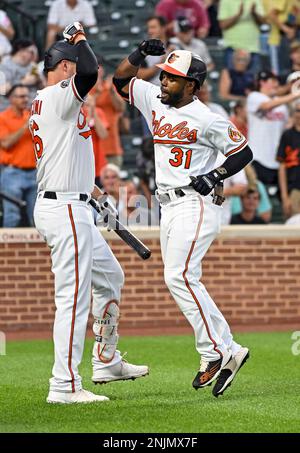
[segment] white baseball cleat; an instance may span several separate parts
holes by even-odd
[[[114,365],[106,367],[100,370],[95,371],[92,377],[92,381],[96,384],[100,384],[107,383],[115,381],[124,380],[134,380],[141,377],[145,376],[149,374],[149,370],[148,366],[143,366],[135,365],[128,363],[123,358],[120,362]]]
[[[225,390],[230,386],[232,381],[240,369],[245,363],[250,356],[249,348],[242,347],[236,355],[229,361],[227,365],[225,365],[220,374],[214,387],[212,392],[215,397],[222,395]]]
[[[73,393],[60,392],[50,391],[47,398],[47,403],[56,404],[68,404],[81,403],[85,404],[89,403],[109,401],[109,397],[97,395],[89,391],[82,389]]]

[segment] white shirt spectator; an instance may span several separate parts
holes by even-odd
[[[91,27],[96,25],[96,20],[93,9],[91,5],[88,1],[84,0],[78,0],[76,5],[73,9],[69,6],[66,0],[57,0],[53,2],[50,8],[47,21],[48,25],[56,25],[62,28],[66,27],[69,24],[78,21],[87,27]]]
[[[206,104],[209,109],[214,113],[216,113],[220,115],[224,118],[228,120],[229,118],[229,116],[226,110],[219,104],[212,102],[210,102]]]
[[[10,53],[12,48],[9,40],[0,30],[0,58],[5,55],[6,55]],[[7,28],[11,26],[11,22],[9,18],[6,13],[2,10],[0,10],[0,26],[4,28]]]
[[[248,135],[249,145],[253,152],[253,159],[265,167],[271,169],[275,169],[279,168],[279,164],[276,160],[277,150],[282,132],[283,132],[289,117],[288,109],[286,105],[281,105],[264,112],[259,110],[260,105],[273,99],[260,92],[252,92],[248,97],[247,102],[248,124]]]
[[[174,38],[170,38],[170,43],[175,46],[176,46],[177,49],[187,50],[200,56],[203,60],[207,66],[213,63],[211,56],[207,47],[205,43],[201,40],[196,38],[192,38],[191,42],[188,44],[186,44],[180,40],[179,39],[178,37],[172,37]]]
[[[288,219],[285,223],[287,225],[300,225],[300,214],[296,214],[294,215]]]

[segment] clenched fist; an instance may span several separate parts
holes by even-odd
[[[65,40],[69,42],[70,44],[74,44],[75,37],[79,35],[79,34],[85,36],[84,30],[83,27],[80,22],[75,22],[66,26],[63,32],[63,36]]]
[[[165,54],[165,50],[164,45],[162,41],[157,39],[152,39],[148,40],[145,40],[139,44],[138,48],[141,54],[145,56],[150,55],[158,56],[161,55]]]

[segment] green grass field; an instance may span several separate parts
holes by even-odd
[[[193,336],[127,337],[121,338],[119,345],[122,351],[128,351],[128,361],[139,364],[144,363],[150,365],[150,376],[136,380],[96,386],[90,381],[91,372],[90,355],[93,341],[87,340],[81,371],[85,388],[110,397],[111,401],[104,404],[58,406],[45,404],[48,388],[48,379],[51,373],[52,361],[52,343],[48,341],[8,342],[6,356],[0,356],[0,432],[104,432],[163,433],[243,432],[300,432],[300,357],[291,354],[291,333],[258,333],[236,335],[237,340],[251,348],[251,357],[238,375],[233,384],[223,396],[217,399],[212,396],[210,387],[196,391],[190,386],[198,367],[198,357],[194,349]]]

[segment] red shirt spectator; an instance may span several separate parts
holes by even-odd
[[[156,7],[155,11],[155,15],[165,17],[169,24],[170,22],[169,31],[173,33],[174,22],[180,17],[186,17],[190,21],[193,26],[196,35],[200,38],[205,38],[209,32],[210,23],[207,11],[204,5],[201,0],[160,0]]]

